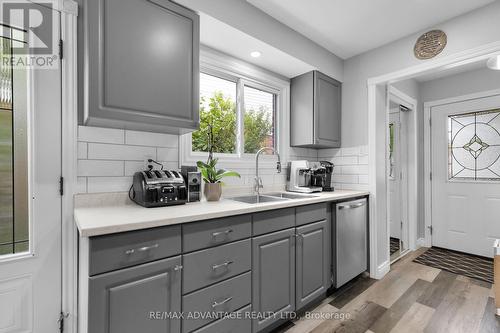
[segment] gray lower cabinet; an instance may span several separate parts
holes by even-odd
[[[168,313],[181,311],[181,272],[178,268],[181,263],[181,256],[157,261],[137,266],[95,276],[89,278],[88,329],[88,333],[135,333],[139,332],[158,333],[179,333],[181,327],[179,319],[168,319],[164,315]]]
[[[199,17],[196,13],[169,0],[85,0],[81,24],[83,31],[82,37],[84,41],[80,43],[80,67],[85,72],[81,83],[83,100],[81,106],[84,125],[130,129],[158,132],[168,132],[177,134],[197,129],[199,125]]]
[[[253,332],[258,332],[278,322],[282,317],[285,318],[286,312],[295,311],[295,228],[290,228],[285,230],[253,238],[252,243],[252,256],[253,260],[252,271],[252,299],[253,311],[260,314],[273,313],[274,315],[266,316],[263,318],[258,318],[253,321]]]
[[[340,147],[341,141],[341,83],[330,77],[318,71],[312,71],[291,79],[291,121],[290,125],[291,137],[291,146],[298,147],[325,148],[336,148]]]
[[[329,285],[330,275],[329,250],[328,246],[329,240],[329,228],[327,228],[327,220],[303,226],[296,229],[297,236],[296,249],[296,309],[299,310],[306,305],[324,295]]]

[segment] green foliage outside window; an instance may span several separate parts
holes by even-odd
[[[236,109],[236,104],[231,98],[227,98],[220,92],[215,92],[208,102],[202,97],[200,103],[200,129],[192,133],[192,151],[210,152],[210,141],[213,144],[212,151],[216,153],[236,153],[237,118]],[[274,144],[273,139],[273,123],[270,115],[270,111],[260,106],[259,110],[249,110],[244,113],[244,153],[255,153],[262,147]]]

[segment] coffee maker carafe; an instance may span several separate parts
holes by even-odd
[[[320,161],[321,166],[325,169],[324,179],[322,189],[323,187],[323,191],[334,191],[334,189],[332,186],[332,177],[334,166],[334,164],[328,161]]]

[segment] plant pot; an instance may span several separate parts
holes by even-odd
[[[204,194],[207,201],[219,201],[222,193],[222,188],[221,183],[205,183],[204,190]]]

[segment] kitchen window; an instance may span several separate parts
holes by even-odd
[[[200,77],[200,129],[180,138],[180,164],[187,164],[192,165],[199,160],[205,160],[210,149],[210,142],[209,138],[213,138],[213,151],[224,167],[247,167],[249,162],[253,161],[256,152],[263,147],[273,147],[281,153],[280,147],[284,146],[285,136],[279,125],[283,123],[288,104],[285,100],[288,95],[289,82],[271,76],[269,72],[263,71],[261,77],[254,67],[251,72],[246,71],[241,67],[234,64],[228,56],[219,56],[216,63],[212,57],[208,60],[202,61]],[[265,155],[274,154],[270,151],[264,151]],[[269,156],[270,162],[275,163],[273,157]],[[263,155],[263,164],[267,158]]]
[[[230,154],[235,154],[235,158],[244,154],[254,154],[262,147],[275,147],[275,138],[276,98],[277,94],[263,87],[257,87],[244,83],[242,78],[227,79],[201,72],[200,77],[200,129],[192,133],[192,152],[208,152],[210,148],[210,142],[214,142],[212,148],[215,153]]]

